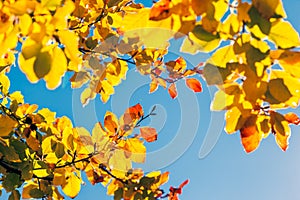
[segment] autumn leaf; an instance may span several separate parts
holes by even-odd
[[[257,122],[257,116],[255,115],[251,115],[253,116],[248,117],[243,126],[240,130],[241,134],[242,143],[246,152],[249,153],[257,149],[262,139],[262,134],[258,129],[256,124]]]
[[[294,113],[291,112],[286,114],[285,113],[284,117],[289,123],[297,125],[300,123],[300,118]]]
[[[150,84],[149,93],[152,93],[157,90],[158,86],[158,81],[154,78],[153,78]]]
[[[271,118],[270,121],[272,126],[272,130],[275,135],[276,142],[280,148],[285,152],[288,147],[289,142],[288,142],[290,135],[290,128],[288,124],[289,123],[285,118],[284,116],[277,112],[272,111],[270,114]]]
[[[156,128],[147,127],[144,127],[140,128],[140,133],[142,138],[143,138],[148,142],[152,142],[157,140],[157,133],[155,129]]]
[[[193,78],[188,78],[187,77],[186,82],[187,87],[191,89],[192,91],[197,92],[202,92],[202,88],[201,84],[197,79]]]
[[[81,188],[81,180],[76,174],[72,173],[71,172],[68,176],[67,182],[63,185],[62,184],[62,189],[65,194],[71,198],[75,198],[79,193]]]
[[[176,98],[177,96],[177,91],[175,83],[173,83],[169,86],[168,91],[172,99]]]
[[[13,130],[16,127],[17,123],[17,122],[8,116],[6,115],[0,115],[0,137],[8,136]]]
[[[151,9],[149,19],[152,20],[161,20],[166,18],[170,16],[171,15],[170,10],[170,1],[168,0],[160,0],[159,2],[155,3]]]

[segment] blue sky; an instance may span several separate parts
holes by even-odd
[[[272,135],[263,141],[258,150],[250,154],[245,153],[240,142],[239,134],[227,135],[223,130],[218,141],[210,153],[200,160],[199,155],[200,148],[207,134],[217,137],[223,127],[223,120],[220,120],[220,113],[212,113],[209,109],[213,89],[206,87],[203,82],[203,93],[194,94],[185,87],[184,82],[179,82],[178,87],[179,96],[174,101],[170,98],[166,90],[160,89],[153,94],[148,95],[149,79],[145,77],[140,76],[131,69],[125,82],[116,88],[116,93],[107,104],[102,104],[98,97],[83,109],[80,103],[79,96],[81,90],[70,90],[70,84],[66,82],[56,90],[52,91],[45,88],[45,84],[42,80],[36,84],[30,84],[26,78],[17,67],[13,67],[9,75],[11,82],[11,91],[20,90],[25,97],[25,102],[38,104],[40,108],[47,107],[57,112],[57,116],[65,115],[71,118],[76,126],[83,126],[91,130],[95,122],[103,120],[103,116],[106,110],[111,110],[119,115],[128,107],[137,103],[141,103],[146,112],[151,109],[153,105],[157,105],[157,115],[143,124],[155,127],[159,132],[158,142],[147,144],[148,158],[146,164],[137,166],[149,170],[155,170],[170,171],[170,179],[166,189],[171,185],[177,186],[186,179],[190,178],[190,183],[184,189],[183,194],[179,197],[183,200],[199,199],[212,200],[263,200],[267,199],[278,200],[295,200],[300,199],[300,142],[299,127],[292,127],[292,134],[288,151],[284,153],[278,148]],[[95,199],[108,200],[113,198],[106,195],[106,189],[100,185],[92,186],[87,182],[76,199]],[[299,16],[300,1],[294,0],[282,0],[289,20],[300,33],[300,20]],[[209,55],[205,54],[198,54],[194,56],[188,56],[188,61],[193,65],[205,60]],[[171,50],[173,52],[170,58],[174,58],[179,55],[178,51],[179,45],[175,42]],[[152,1],[144,1],[149,5]]]

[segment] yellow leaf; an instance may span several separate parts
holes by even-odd
[[[67,69],[67,60],[63,52],[58,46],[54,47],[53,52],[51,59],[52,59],[51,67],[48,73],[44,76],[44,80],[46,81],[47,88],[50,89],[54,89],[58,87],[61,83],[61,79],[62,77],[65,73]]]
[[[35,10],[35,8],[38,2],[32,1],[22,0],[18,0],[20,1],[15,1],[15,3],[8,5],[9,11],[10,9],[10,12],[16,15],[22,15],[28,12],[28,10]]]
[[[41,0],[41,5],[46,8],[52,11],[54,11],[57,7],[61,5],[62,1],[63,0]]]
[[[106,103],[112,94],[114,94],[114,89],[112,85],[106,80],[102,81],[101,82],[102,88],[100,90],[101,99],[103,103]]]
[[[0,51],[0,55],[1,55],[12,49],[13,49],[17,46],[18,40],[18,33],[19,31],[17,26],[13,26],[12,28],[6,29],[6,31],[5,36],[3,41],[1,41],[2,39],[0,34],[0,47],[1,45]]]
[[[80,97],[81,102],[83,105],[83,106],[87,105],[90,99],[94,99],[96,97],[96,93],[94,92],[89,88],[85,88],[81,94]]]
[[[0,115],[0,137],[8,136],[13,130],[16,127],[17,123],[16,121],[9,117],[5,115]]]
[[[31,82],[37,82],[39,79],[36,75],[33,68],[36,58],[37,55],[39,54],[42,47],[42,44],[35,41],[29,38],[27,39],[26,39],[22,46],[22,52],[19,56],[19,66],[22,72],[26,74],[27,79]]]
[[[28,14],[25,14],[19,17],[19,24],[20,30],[23,36],[29,35],[28,34],[30,30],[30,27],[32,23],[32,19],[31,18]]]
[[[107,138],[106,133],[103,128],[99,121],[98,123],[96,123],[92,131],[92,140],[95,145],[95,149],[96,151],[100,151],[110,142],[108,136]]]
[[[287,151],[286,150],[288,146],[288,142],[290,135],[290,128],[287,121],[284,116],[279,113],[275,112],[271,112],[270,117],[271,115],[271,122],[273,129],[275,132],[275,138],[278,145],[283,151]]]
[[[152,93],[157,90],[158,86],[158,80],[157,82],[156,78],[153,78],[150,84],[149,93]]]
[[[297,78],[290,76],[290,74],[284,71],[280,70],[273,70],[271,74],[271,80],[283,80],[284,86],[286,86],[291,95],[295,96],[300,98],[300,90],[299,92],[300,84],[300,80]],[[282,94],[285,94],[283,91]]]
[[[189,34],[189,37],[184,40],[181,47],[180,51],[189,53],[194,54],[198,52],[198,51],[203,52],[208,52],[212,51],[218,47],[220,43],[221,40],[218,37],[215,39],[207,41],[198,39],[191,31]]]
[[[286,49],[296,47],[300,45],[299,35],[297,32],[289,22],[285,21],[277,21],[272,23],[272,26],[269,34],[269,38],[280,48]]]
[[[146,155],[146,148],[143,143],[144,142],[136,138],[131,138],[126,140],[126,144],[125,147],[128,152],[125,153],[128,153],[130,156],[130,160],[134,161],[132,162],[143,163],[145,161]]]
[[[172,31],[172,19],[170,18],[165,19],[156,21],[149,20],[150,16],[150,8],[142,8],[140,9],[131,10],[131,12],[124,12],[126,13],[124,17],[121,15],[113,15],[112,17],[114,21],[113,27],[120,27],[120,30],[124,32],[124,36],[129,38],[132,37],[136,37],[143,38],[143,42],[146,48],[165,48],[168,44],[168,40],[176,33]],[[161,37],[157,37],[158,34]]]
[[[116,170],[126,173],[132,167],[131,164],[130,159],[128,159],[125,155],[125,151],[121,149],[117,149],[115,150],[114,150],[113,154],[110,158],[108,163],[110,168]]]
[[[73,32],[65,30],[62,30],[57,32],[57,34],[62,44],[65,45],[65,52],[67,56],[74,64],[78,66],[81,62],[79,57],[80,53],[78,49],[78,39],[77,35]]]
[[[126,78],[126,72],[128,71],[128,67],[127,62],[121,60],[117,60],[117,59],[115,60],[109,64],[108,65],[106,69],[106,78],[108,81],[112,86],[116,86],[116,85],[120,84],[122,78],[124,81]]]
[[[51,111],[47,108],[44,108],[38,111],[38,112],[42,117],[43,115],[44,120],[48,123],[51,123],[55,121],[55,117],[56,113]]]
[[[52,186],[52,187],[53,192],[52,195],[55,200],[64,200],[65,199],[64,196],[62,196],[57,188],[57,187]]]
[[[223,39],[225,39],[232,38],[238,31],[239,33],[240,27],[240,21],[238,20],[238,16],[235,14],[231,14],[226,18],[225,22],[223,22],[220,26],[220,33]]]
[[[69,197],[71,198],[75,198],[79,193],[81,188],[81,178],[74,174],[75,173],[70,173],[68,177],[68,179],[66,179],[66,182],[63,186],[62,184],[62,189],[65,194]]]
[[[40,161],[34,160],[33,163],[33,168],[36,170],[33,170],[33,174],[37,176],[38,177],[45,177],[49,176],[48,166],[42,161]]]
[[[69,0],[66,1],[64,1],[64,3],[62,7],[58,7],[52,19],[52,23],[53,23],[56,29],[61,30],[67,28],[68,22],[67,23],[68,17],[71,14],[75,7],[73,2]],[[56,6],[60,6],[60,5],[62,1],[60,0],[51,1],[53,0],[46,0],[47,2],[48,3],[55,4],[57,5],[52,5],[54,8],[54,10]],[[50,4],[46,5],[49,6],[49,5]]]
[[[227,111],[225,116],[226,122],[225,131],[229,134],[233,133],[238,130],[240,129],[243,124],[241,119],[243,118],[242,115],[241,111],[236,107],[234,107]]]
[[[235,95],[230,95],[226,94],[223,90],[220,90],[216,92],[213,100],[211,106],[211,110],[215,111],[224,110],[231,106],[233,104]]]
[[[212,56],[209,60],[210,63],[217,66],[222,68],[226,68],[226,64],[232,62],[237,62],[237,58],[234,52],[233,47],[232,45],[229,45],[218,49]]]
[[[214,19],[218,21],[220,21],[228,9],[229,8],[228,3],[222,0],[217,0],[219,1],[212,1],[212,3],[214,7],[214,9],[211,9],[214,10]],[[209,12],[210,12],[210,10],[208,11]],[[207,13],[209,14],[211,13]]]
[[[285,71],[289,73],[293,76],[297,78],[300,78],[300,52],[292,51],[288,50],[282,51],[284,50],[274,50],[276,51],[271,51],[270,55],[272,58],[273,59],[278,60],[280,65],[283,67]]]
[[[94,152],[94,145],[92,141],[92,138],[90,134],[85,128],[81,127],[75,127],[77,128],[73,128],[73,130],[77,135],[76,140],[77,138],[78,148],[78,153],[81,154],[88,154]]]
[[[2,87],[2,93],[6,95],[9,91],[10,84],[10,80],[9,79],[4,73],[0,73],[0,83]]]
[[[17,103],[18,101],[18,104],[23,104],[24,102],[24,98],[20,91],[16,91],[11,94],[10,95],[11,100],[14,101],[14,99]]]

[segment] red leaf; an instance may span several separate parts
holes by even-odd
[[[172,99],[176,98],[177,96],[177,91],[175,83],[173,83],[169,86],[168,91]]]
[[[297,125],[300,123],[300,118],[294,113],[291,112],[286,114],[285,113],[284,117],[288,122],[289,123]]]
[[[263,138],[262,133],[259,132],[256,124],[257,116],[253,115],[254,116],[250,116],[246,121],[244,125],[240,130],[242,143],[246,152],[249,153],[257,149],[262,139]]]
[[[141,137],[145,139],[148,142],[152,142],[157,140],[157,133],[155,129],[150,127],[144,127],[140,128]]]
[[[195,92],[202,92],[202,88],[201,84],[197,79],[193,78],[190,78],[186,79],[186,84],[189,88]]]
[[[189,179],[186,180],[182,183],[180,184],[179,188],[181,188],[181,189],[186,185],[189,183]]]

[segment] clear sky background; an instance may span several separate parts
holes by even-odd
[[[149,170],[170,171],[170,179],[165,188],[166,192],[170,185],[177,186],[186,179],[190,179],[190,183],[185,187],[180,199],[185,200],[203,199],[208,200],[264,200],[268,199],[277,200],[300,200],[300,128],[292,126],[292,134],[288,151],[283,153],[275,142],[274,136],[270,135],[267,139],[263,140],[258,150],[250,154],[246,154],[242,147],[239,134],[227,135],[223,130],[224,121],[222,113],[213,113],[209,109],[213,89],[207,87],[202,80],[204,92],[197,95],[187,89],[182,80],[178,85],[178,98],[172,101],[166,90],[160,89],[153,94],[148,94],[150,78],[139,76],[132,68],[128,74],[126,81],[116,88],[116,93],[107,104],[102,104],[98,97],[87,106],[82,108],[79,98],[81,90],[71,90],[68,81],[68,77],[63,79],[63,84],[57,89],[53,91],[47,90],[43,81],[33,84],[29,83],[24,74],[16,67],[12,67],[9,76],[11,80],[11,91],[20,90],[25,97],[25,101],[32,104],[38,104],[40,108],[47,107],[56,112],[58,117],[65,115],[73,119],[74,126],[83,126],[90,130],[97,121],[103,122],[103,116],[108,109],[119,115],[128,107],[140,102],[146,113],[151,109],[153,105],[157,105],[157,115],[142,124],[155,127],[159,132],[158,142],[147,144],[148,158],[145,164],[136,166]],[[106,196],[106,189],[100,184],[92,186],[87,182],[76,199],[94,199],[109,200],[114,198]],[[299,16],[300,6],[300,0],[282,0],[289,20],[300,33],[300,20]],[[185,55],[190,65],[195,65],[209,57],[209,54],[198,54],[194,56],[178,53],[179,47],[179,41],[174,41],[171,51],[170,59]],[[213,141],[217,141],[211,151],[204,149],[204,153],[211,152],[206,156],[199,156],[200,148],[206,135]],[[147,5],[151,5],[152,0],[142,1]],[[299,109],[295,111],[300,114]]]

